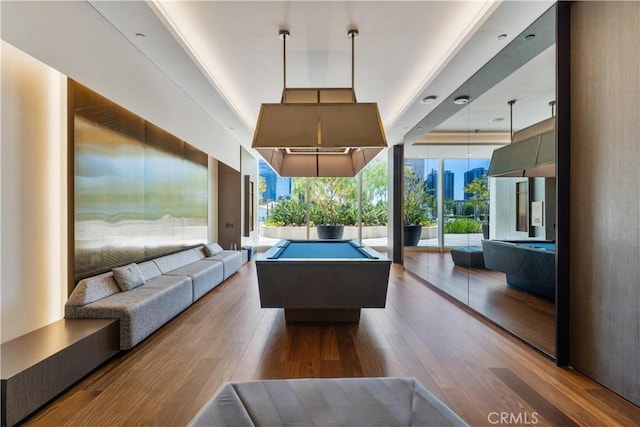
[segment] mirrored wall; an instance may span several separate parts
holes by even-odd
[[[555,357],[555,287],[556,241],[555,116],[556,80],[555,6],[537,20],[464,84],[443,101],[407,135],[404,150],[404,223],[421,229],[417,231],[405,227],[404,268],[551,356]]]

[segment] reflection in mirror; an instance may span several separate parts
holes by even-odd
[[[548,11],[455,92],[444,103],[459,95],[469,95],[469,102],[443,120],[441,111],[431,113],[419,124],[427,133],[419,138],[405,139],[405,187],[415,174],[423,184],[425,197],[422,202],[423,220],[433,230],[432,234],[423,234],[415,246],[405,248],[405,268],[498,324],[550,356],[555,356],[555,194],[555,119],[553,110],[555,98],[555,7]],[[503,76],[499,81],[487,83],[497,75]]]

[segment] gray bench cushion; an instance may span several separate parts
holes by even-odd
[[[116,318],[120,320],[120,346],[122,350],[130,349],[187,307],[192,303],[192,287],[190,278],[182,276],[160,276],[148,281],[145,285],[126,292],[119,293],[83,306],[65,306],[65,318]]]
[[[224,280],[223,273],[223,264],[220,262],[210,262],[204,261],[198,260],[176,269],[169,271],[164,275],[175,276],[186,276],[191,278],[193,289],[193,301],[195,301],[218,285]]]
[[[121,291],[113,276],[113,272],[108,272],[99,275],[83,279],[77,284],[65,305],[66,306],[74,307],[83,306],[121,292]]]
[[[256,381],[226,384],[200,411],[191,422],[191,426],[285,426],[289,425],[324,426],[467,426],[465,422],[449,408],[412,378],[358,378],[354,379],[313,379]]]
[[[195,249],[191,249],[183,251],[172,254],[160,257],[153,260],[163,275],[171,271],[196,261],[200,260],[200,257]]]
[[[225,280],[240,269],[243,263],[242,254],[240,251],[227,250],[223,250],[215,255],[208,257],[204,258],[204,260],[213,261],[218,261],[223,263],[224,267],[224,280]]]
[[[145,281],[145,282],[150,280],[161,275],[162,273],[157,266],[154,261],[146,261],[148,262],[143,262],[138,265]]]

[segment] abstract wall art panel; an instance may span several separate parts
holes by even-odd
[[[207,155],[163,130],[79,84],[71,81],[73,94],[70,98],[73,121],[73,132],[74,196],[74,276],[76,280],[132,262],[139,261],[205,242],[207,238],[208,194],[208,160]]]

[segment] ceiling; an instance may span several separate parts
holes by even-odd
[[[351,83],[351,43],[347,36],[348,29],[357,28],[360,36],[355,40],[355,92],[359,102],[378,102],[389,145],[402,142],[404,134],[426,115],[548,8],[553,1],[507,1],[501,2],[467,1],[320,1],[273,2],[269,1],[176,1],[154,0],[150,2],[134,1],[90,1],[94,8],[244,146],[249,148],[261,102],[279,102],[283,86],[283,42],[278,37],[278,29],[288,29],[292,34],[286,45],[287,87],[349,87]],[[522,85],[515,82],[503,85],[495,95],[486,94],[487,98],[515,99],[522,95]],[[486,111],[488,117],[505,117],[503,122],[487,122],[487,131],[509,130],[508,107],[506,109]],[[436,101],[430,104],[420,102],[426,95],[436,95]],[[451,130],[461,125],[453,119],[442,128]],[[499,34],[506,34],[507,38],[497,39]],[[530,93],[537,89],[529,85]]]

